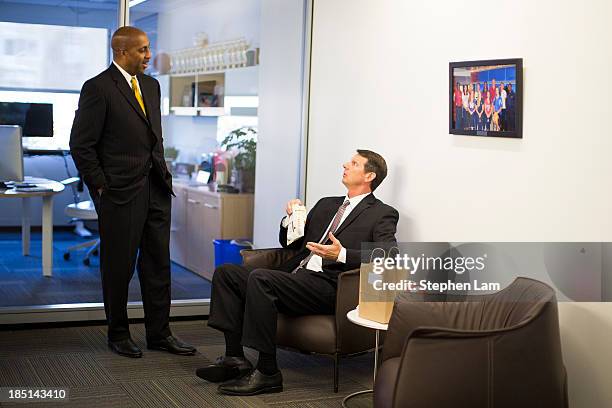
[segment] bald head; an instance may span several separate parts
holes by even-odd
[[[124,26],[116,30],[113,35],[111,41],[111,46],[113,50],[113,56],[128,48],[133,45],[136,40],[141,36],[146,36],[146,33],[139,29],[134,27],[128,26]]]
[[[145,32],[137,28],[129,26],[124,26],[115,31],[111,40],[111,45],[113,52],[113,60],[125,70],[132,75],[142,74],[148,66],[148,62],[151,57],[149,40]]]

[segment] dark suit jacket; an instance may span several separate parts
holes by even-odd
[[[172,178],[165,165],[161,123],[159,83],[152,77],[145,75],[137,75],[147,115],[144,115],[130,86],[115,65],[111,64],[110,68],[83,84],[70,138],[70,147],[75,164],[93,195],[100,188],[105,188],[105,194],[114,202],[120,204],[129,202],[143,186],[150,170],[158,173],[170,193],[172,192]]]
[[[336,279],[339,273],[360,267],[362,242],[381,242],[396,243],[395,233],[399,217],[397,210],[377,199],[373,194],[369,194],[352,210],[336,231],[335,236],[346,250],[346,263],[337,262],[324,259],[322,264],[323,272],[329,277]],[[326,197],[318,201],[308,214],[305,226],[305,235],[301,239],[294,241],[291,245],[287,245],[287,228],[280,227],[279,240],[281,245],[286,248],[299,249],[299,253],[282,266],[282,270],[291,271],[296,268],[299,264],[310,252],[306,247],[307,242],[318,242],[328,227],[346,197],[342,197]]]

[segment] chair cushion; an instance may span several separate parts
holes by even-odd
[[[304,351],[325,354],[332,354],[336,352],[336,324],[334,315],[313,315],[294,317],[279,314],[277,326],[277,345]]]
[[[66,206],[64,211],[67,217],[76,218],[83,220],[97,220],[98,216],[92,200],[82,201],[76,204],[73,203]]]

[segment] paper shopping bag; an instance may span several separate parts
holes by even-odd
[[[386,284],[399,282],[405,278],[406,272],[394,266],[389,268],[389,264],[381,269],[382,260],[390,256],[390,254],[395,247],[386,252],[381,248],[373,249],[368,263],[361,263],[360,270],[359,315],[362,318],[375,321],[384,324],[388,324],[392,311],[395,298],[398,292],[397,290],[390,290]]]

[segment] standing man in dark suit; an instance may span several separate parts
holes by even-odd
[[[144,32],[134,27],[121,27],[112,36],[113,61],[109,68],[83,85],[71,133],[70,144],[73,159],[88,188],[97,210],[101,242],[100,263],[105,310],[108,323],[108,341],[111,349],[122,356],[141,357],[143,353],[130,337],[127,312],[128,286],[137,265],[145,315],[147,348],[185,355],[195,354],[195,349],[172,336],[169,326],[170,294],[170,274],[169,241],[172,186],[172,179],[165,165],[160,112],[160,88],[157,81],[144,73],[151,57],[149,40]]]
[[[224,332],[226,344],[226,356],[219,357],[215,364],[197,370],[197,376],[212,382],[228,381],[218,387],[221,393],[232,395],[248,395],[282,391],[282,376],[277,366],[275,341],[278,312],[291,315],[334,314],[337,276],[342,272],[360,267],[361,259],[361,244],[367,242],[396,242],[395,234],[399,215],[397,211],[374,197],[372,193],[387,175],[387,167],[384,159],[375,152],[359,149],[356,154],[344,166],[342,181],[347,189],[347,195],[342,197],[327,197],[318,201],[307,216],[303,237],[287,245],[287,217],[282,220],[279,238],[281,246],[299,250],[298,254],[285,263],[280,270],[260,269],[249,270],[243,266],[226,264],[217,268],[213,277],[210,316],[208,325]],[[259,350],[259,357],[255,370],[245,357],[242,345]],[[291,216],[293,204],[302,204],[296,198],[287,204],[286,213]]]

